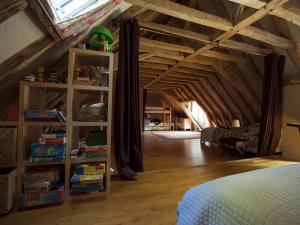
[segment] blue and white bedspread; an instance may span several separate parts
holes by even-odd
[[[190,189],[179,204],[177,212],[178,214],[177,225],[300,225],[300,163],[290,165],[258,170],[225,177],[208,182]]]

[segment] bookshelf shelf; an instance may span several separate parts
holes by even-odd
[[[28,87],[41,88],[47,89],[46,88],[63,89],[67,89],[68,87],[68,85],[66,84],[55,83],[39,82],[31,82],[21,81],[20,84]]]
[[[71,159],[71,164],[85,163],[100,162],[106,162],[107,160],[107,158],[106,157],[102,157],[100,158],[85,158],[79,159],[81,158],[77,159]]]
[[[22,175],[29,167],[50,166],[58,165],[64,168],[65,194],[65,202],[69,199],[81,199],[107,195],[110,192],[111,138],[112,86],[113,82],[113,54],[89,50],[84,50],[71,48],[69,51],[68,74],[67,83],[50,83],[28,82],[20,81],[19,104],[19,121],[0,121],[0,126],[13,126],[18,127],[18,142],[17,163],[6,165],[1,165],[0,167],[17,167],[17,200],[21,196],[22,190]],[[30,148],[30,144],[37,140],[45,127],[65,127],[66,131],[66,155],[64,161],[47,162],[33,163],[29,161]],[[74,164],[87,163],[92,162],[101,162],[106,164],[105,177],[105,192],[95,192],[84,194],[71,195],[71,184],[70,180]],[[71,159],[70,155],[71,151],[78,143],[78,133],[80,129],[88,129],[105,130],[107,138],[107,156],[98,158]],[[84,98],[89,95],[94,95],[99,96],[100,102],[105,102],[107,109],[107,122],[86,122],[76,121],[80,108],[80,104],[84,104]],[[74,70],[79,66],[98,66],[103,68],[108,76],[108,87],[96,86],[89,85],[73,84],[74,76]],[[24,111],[31,109],[54,109],[47,104],[55,105],[59,102],[62,102],[66,111],[67,122],[26,121],[24,117]],[[49,101],[45,99],[52,95],[57,96]]]
[[[19,121],[0,121],[0,126],[4,126],[2,127],[9,126],[13,126],[11,127],[18,126],[19,125]]]
[[[0,168],[10,168],[17,167],[17,163],[10,163],[8,164],[2,164],[1,163]]]
[[[24,161],[24,166],[28,167],[39,166],[55,165],[61,165],[65,164],[65,161],[61,161],[49,162],[45,162],[37,163],[31,162],[27,160]]]
[[[94,86],[90,85],[83,85],[76,84],[72,85],[72,86],[74,90],[79,90],[94,91],[109,91],[109,87]]]
[[[49,121],[51,122],[46,122],[30,121],[26,121],[21,124],[24,126],[65,126],[68,124],[65,122],[55,122]]]
[[[78,121],[74,121],[70,124],[72,124],[72,126],[79,126],[77,127],[86,126],[92,126],[90,127],[95,126],[107,126],[110,124],[107,122],[84,122]]]

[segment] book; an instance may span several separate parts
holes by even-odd
[[[107,154],[105,153],[94,153],[92,154],[86,154],[86,158],[102,158],[107,157]]]
[[[66,138],[40,138],[39,141],[40,144],[65,144],[66,142]]]
[[[41,163],[54,162],[63,161],[65,158],[65,156],[30,156],[29,159],[30,162],[33,163]]]
[[[65,155],[66,145],[67,144],[46,144],[35,143],[31,144],[31,156],[35,157],[40,156],[61,156]]]
[[[81,175],[73,174],[73,176],[71,178],[71,182],[86,181],[92,181],[90,180],[98,181],[103,180],[103,174],[86,175]]]
[[[76,80],[81,81],[90,81],[90,78],[89,77],[77,76]]]
[[[67,121],[67,117],[66,119],[65,115],[63,111],[58,111],[56,114],[57,119],[61,122],[66,122]]]
[[[44,138],[65,138],[66,136],[66,134],[64,133],[55,133],[51,134],[41,134],[41,137]]]
[[[99,183],[90,183],[88,184],[72,184],[71,188],[71,192],[72,194],[76,194],[92,192],[97,192],[104,191],[104,185]]]
[[[75,169],[74,170],[75,174],[80,175],[88,175],[101,174],[105,173],[105,163],[92,163],[90,164],[82,164],[76,165]]]
[[[25,118],[30,119],[56,119],[56,111],[54,110],[36,110],[28,109],[30,110],[25,110]]]

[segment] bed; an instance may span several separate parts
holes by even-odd
[[[229,176],[211,181],[194,187],[187,191],[178,206],[177,213],[177,225],[300,225],[300,163],[290,165],[258,170],[250,172]]]

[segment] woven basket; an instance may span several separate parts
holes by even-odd
[[[15,163],[16,161],[17,141],[17,128],[0,128],[0,165],[3,164]]]
[[[1,171],[0,172],[0,214],[5,214],[9,212],[13,207],[15,201],[16,191],[16,169],[5,169]]]

